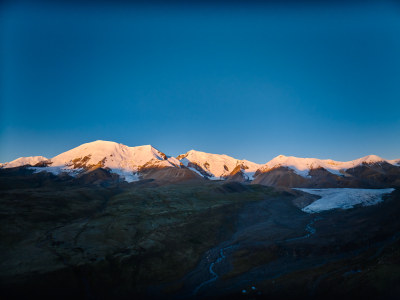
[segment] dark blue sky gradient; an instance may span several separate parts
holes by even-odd
[[[349,160],[373,153],[389,159],[400,158],[400,7],[390,2],[347,3],[342,1],[323,6],[311,2],[278,4],[243,3],[238,1],[231,5],[225,3],[184,5],[181,1],[169,6],[155,2],[151,5],[104,2],[100,5],[59,3],[25,4],[11,1],[1,7],[0,55],[1,60],[0,145],[0,162],[9,161],[21,156],[40,155],[51,157],[83,143],[99,139],[116,141],[131,146],[150,144],[170,155],[177,155],[192,149],[214,153],[219,153],[263,163],[280,154],[341,160]]]

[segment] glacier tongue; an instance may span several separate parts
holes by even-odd
[[[339,208],[344,209],[348,209],[352,208],[356,205],[368,206],[376,204],[382,201],[382,197],[384,194],[388,194],[394,191],[394,188],[382,189],[367,189],[345,188],[312,189],[302,188],[295,188],[298,190],[308,193],[320,196],[322,197],[311,204],[301,209],[305,212],[310,213],[316,213],[328,210]]]

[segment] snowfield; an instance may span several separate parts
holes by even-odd
[[[309,170],[317,168],[323,168],[332,173],[339,176],[343,175],[346,170],[365,164],[388,163],[394,165],[398,165],[400,162],[400,160],[386,160],[378,156],[374,155],[369,155],[355,160],[344,162],[331,160],[331,159],[304,158],[300,158],[291,156],[288,157],[283,155],[279,155],[261,167],[260,170],[264,172],[278,167],[286,167],[293,170],[297,174],[305,178],[309,177]]]
[[[48,160],[48,158],[41,156],[33,156],[29,157],[21,157],[14,160],[10,162],[3,163],[0,163],[0,168],[11,168],[23,166],[28,165],[35,165],[41,162],[49,161]]]
[[[177,157],[182,164],[187,167],[191,163],[200,166],[203,170],[209,174],[208,179],[213,180],[222,180],[226,176],[230,175],[233,170],[238,166],[242,166],[241,170],[246,177],[250,180],[253,180],[254,173],[263,165],[246,160],[239,160],[224,154],[212,154],[194,150],[191,150],[186,153],[182,154]],[[203,176],[202,174],[199,175]]]
[[[388,194],[394,191],[394,188],[380,189],[367,189],[345,188],[310,189],[304,188],[295,188],[298,190],[308,193],[320,196],[322,197],[311,204],[301,209],[305,212],[310,213],[316,213],[328,210],[340,208],[341,209],[348,209],[352,208],[356,205],[368,206],[377,204],[382,201],[382,197],[384,194]]]

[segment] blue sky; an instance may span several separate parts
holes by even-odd
[[[104,2],[96,7],[90,2],[83,4],[52,4],[48,1],[37,4],[10,1],[1,7],[0,74],[0,162],[9,161],[21,156],[41,155],[51,157],[83,143],[100,139],[115,141],[131,146],[150,144],[169,155],[178,155],[191,149],[228,155],[263,163],[280,154],[341,160],[350,160],[373,153],[388,159],[400,158],[400,7],[390,2],[338,2],[323,6],[310,2],[300,4],[295,1],[285,5],[236,2],[230,5],[223,2],[187,5],[177,2],[171,5],[156,3],[146,5]]]

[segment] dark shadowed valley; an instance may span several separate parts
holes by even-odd
[[[317,200],[318,196],[295,190],[226,181],[203,181],[189,180],[179,183],[161,182],[149,179],[130,183],[118,181],[107,172],[99,172],[86,177],[56,176],[46,172],[35,173],[25,168],[0,169],[0,258],[0,289],[5,299],[17,299],[38,296],[43,298],[110,299],[233,299],[287,299],[356,298],[397,299],[400,294],[400,218],[400,190],[384,196],[384,202],[367,207],[359,206],[346,210],[338,209],[312,214],[302,212],[302,208]]]

